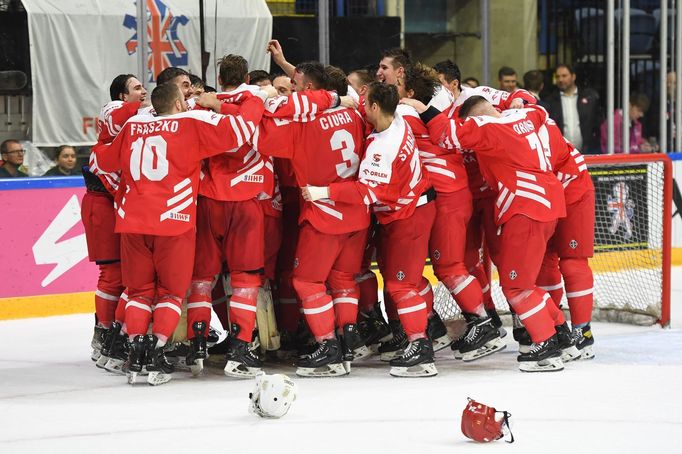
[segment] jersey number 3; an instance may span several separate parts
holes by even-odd
[[[145,138],[139,137],[132,145],[132,151],[130,161],[130,169],[131,175],[134,181],[139,181],[143,174],[149,181],[161,181],[164,177],[168,175],[169,167],[167,156],[167,144],[164,138],[160,136],[152,136]]]
[[[354,176],[357,172],[359,164],[359,157],[355,152],[355,144],[352,134],[346,130],[342,129],[335,131],[330,140],[330,145],[333,152],[340,151],[343,161],[336,165],[336,171],[338,176],[342,178],[346,178]]]

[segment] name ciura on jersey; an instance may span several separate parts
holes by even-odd
[[[347,110],[337,112],[321,118],[319,120],[320,127],[324,130],[326,130],[333,127],[337,127],[343,125],[350,124],[354,121],[351,116]]]

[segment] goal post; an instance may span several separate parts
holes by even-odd
[[[589,261],[594,273],[594,319],[645,325],[658,323],[662,326],[668,326],[670,322],[672,188],[672,161],[664,154],[633,154],[629,155],[595,155],[585,157],[595,188],[595,256]],[[440,284],[434,288],[434,307],[444,320],[462,317],[459,309],[446,289]],[[500,288],[494,266],[490,266],[491,288],[496,307],[501,314],[509,313],[508,306]],[[562,306],[566,310],[567,303],[564,295]]]

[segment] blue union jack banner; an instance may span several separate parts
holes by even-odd
[[[185,15],[174,16],[167,5],[161,0],[147,0],[147,35],[149,50],[148,65],[148,82],[154,82],[157,74],[170,66],[188,66],[188,53],[186,47],[179,38],[177,32],[178,26],[184,26],[190,21]],[[126,14],[122,25],[135,32],[125,45],[129,56],[137,51],[138,44],[137,27],[137,17]]]

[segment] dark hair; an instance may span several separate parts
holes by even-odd
[[[461,83],[461,73],[459,68],[457,64],[449,59],[444,61],[439,62],[434,65],[434,69],[438,74],[442,74],[448,83],[453,82],[451,81],[456,80]]]
[[[245,82],[248,71],[248,63],[246,59],[240,55],[228,54],[219,60],[219,75],[221,84],[225,87],[237,86]]]
[[[544,77],[543,73],[539,70],[530,70],[524,74],[523,79],[524,87],[528,90],[538,92],[542,89],[544,82]]]
[[[265,80],[270,80],[270,76],[269,73],[263,70],[254,70],[248,73],[248,74],[250,81],[249,83],[253,85]]]
[[[269,77],[272,83],[275,79],[279,77],[285,77],[289,78],[289,76],[288,76],[282,72],[273,72],[275,73],[271,73]]]
[[[336,91],[339,96],[343,96],[347,95],[348,90],[348,86],[347,77],[343,70],[335,66],[327,65],[325,68],[325,73],[327,81],[324,89]]]
[[[480,86],[480,82],[474,77],[466,77],[462,82],[467,84],[471,81],[475,82],[476,84],[476,86]]]
[[[471,96],[464,102],[460,108],[459,114],[459,118],[463,120],[467,118],[471,110],[477,105],[484,102],[487,102],[487,99],[481,96]]]
[[[175,67],[169,67],[161,71],[157,76],[156,81],[157,85],[161,85],[173,81],[176,77],[183,76],[191,76],[188,72],[181,68]]]
[[[365,69],[368,73],[372,80],[373,81],[377,80],[376,79],[376,74],[378,70],[378,64],[370,64],[365,67]]]
[[[0,145],[0,154],[6,154],[8,151],[8,145],[12,143],[15,143],[20,144],[19,140],[13,139],[8,139],[3,141]]]
[[[634,92],[630,94],[630,98],[629,103],[633,106],[639,107],[643,112],[647,112],[650,106],[650,102],[649,98],[646,94],[638,92]]]
[[[312,84],[314,89],[320,89],[326,86],[327,82],[327,78],[324,65],[316,61],[309,61],[298,64],[295,68],[296,71],[304,75],[307,80]]]
[[[208,85],[205,85],[204,88],[204,92],[209,93],[215,93],[217,92],[216,88],[213,87]]]
[[[174,84],[165,83],[165,84],[159,85],[152,91],[151,98],[152,105],[157,114],[162,115],[171,111],[176,100],[182,100],[184,103],[184,97],[178,87]]]
[[[433,96],[436,89],[440,84],[436,71],[432,68],[418,63],[417,64],[408,66],[405,72],[405,90],[413,90],[414,92],[413,98],[418,100],[425,104],[429,102]]]
[[[198,76],[193,74],[189,74],[190,84],[194,87],[205,87],[204,81],[199,77]]]
[[[359,78],[362,85],[369,85],[373,80],[374,82],[374,75],[369,72],[368,70],[364,69],[358,69],[350,72],[349,75],[353,73],[355,73],[358,77]]]
[[[498,80],[502,79],[503,76],[509,76],[516,75],[516,71],[512,68],[507,66],[503,66],[499,69],[498,74]]]
[[[399,97],[397,89],[393,84],[386,84],[375,81],[369,84],[366,96],[367,104],[369,106],[374,103],[378,104],[382,112],[393,115],[397,107],[399,101]]]
[[[68,145],[62,145],[58,147],[55,154],[55,160],[59,159],[59,158],[61,154],[65,149],[70,148],[74,150],[75,153],[76,151],[76,150],[74,146]]]
[[[406,68],[408,66],[412,63],[411,55],[408,50],[401,48],[398,47],[384,50],[383,50],[381,54],[382,59],[385,58],[392,58],[393,60],[392,64],[394,68],[402,67]]]
[[[569,72],[570,74],[574,75],[575,73],[575,72],[572,66],[568,64],[564,63],[559,63],[555,68],[554,72],[555,72],[560,68],[566,68]]]
[[[116,76],[111,83],[109,90],[110,90],[110,97],[112,101],[120,100],[120,95],[129,93],[127,86],[127,83],[129,79],[136,77],[135,75],[131,74],[121,74]]]

